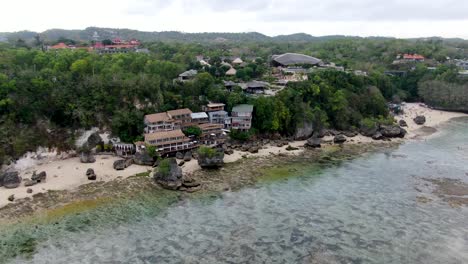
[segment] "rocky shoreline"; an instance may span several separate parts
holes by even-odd
[[[199,170],[184,176],[188,184],[192,181],[197,183],[198,195],[221,192],[231,190],[238,190],[243,187],[254,184],[268,169],[281,167],[290,164],[315,164],[325,166],[333,165],[345,160],[352,159],[366,153],[399,145],[393,142],[381,142],[372,144],[329,146],[320,149],[310,149],[305,151],[300,155],[274,155],[255,158],[245,158],[234,163],[227,164],[223,168],[215,170]],[[106,203],[117,202],[122,199],[126,200],[145,192],[152,193],[164,192],[163,188],[148,175],[125,178],[120,178],[107,182],[96,182],[84,185],[72,191],[52,191],[34,194],[32,198],[25,198],[0,208],[0,223],[20,222],[27,218],[46,214],[51,211],[73,204],[94,201],[98,203]],[[187,192],[176,192],[177,195],[183,196],[191,195]]]

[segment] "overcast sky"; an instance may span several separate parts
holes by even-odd
[[[317,36],[338,34],[343,35],[411,37],[435,36],[468,38],[468,1],[464,0],[111,0],[82,0],[78,1],[56,0],[6,0],[1,2],[0,17],[0,32],[24,30],[42,31],[53,28],[74,29],[83,29],[90,26],[134,29],[148,31],[162,31],[173,30],[187,32],[246,32],[255,31],[270,35],[288,34],[302,32]]]

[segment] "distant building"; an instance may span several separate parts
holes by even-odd
[[[232,129],[237,130],[246,131],[250,130],[252,126],[253,106],[254,105],[241,104],[243,105],[238,105],[234,107],[233,107],[231,115],[232,117]]]
[[[235,76],[237,74],[237,70],[235,68],[231,68],[224,74],[227,76]]]
[[[205,106],[203,106],[203,111],[207,112],[220,111],[224,110],[225,104],[221,103],[210,103]]]
[[[145,134],[145,143],[152,146],[156,146],[156,151],[161,154],[165,154],[179,151],[183,151],[195,148],[197,147],[196,143],[192,142],[189,138],[185,136],[181,129],[176,129],[178,130],[167,131]]]
[[[202,124],[209,123],[209,119],[208,115],[204,112],[200,112],[196,113],[192,113],[191,115],[191,119],[193,124]]]
[[[64,43],[62,42],[61,42],[57,44],[49,47],[49,49],[69,49],[70,47]]]
[[[468,70],[468,60],[455,60],[455,62],[456,66],[463,70]]]
[[[235,58],[232,62],[232,64],[239,65],[243,64],[244,63],[242,59],[240,58]]]
[[[260,94],[265,93],[265,88],[266,90],[269,86],[270,85],[266,82],[257,81],[253,81],[246,84],[245,92],[252,94]]]
[[[179,127],[183,128],[190,125],[192,121],[191,118],[192,111],[190,109],[186,108],[182,109],[179,109],[175,110],[167,111],[167,113],[171,118],[175,120],[176,125],[181,126]]]
[[[199,71],[191,69],[193,70],[189,70],[180,74],[178,80],[182,82],[190,81],[194,79],[198,73],[198,72]]]
[[[404,59],[402,60],[409,61],[424,61],[425,59],[425,57],[421,55],[417,54],[403,54],[402,58]]]
[[[272,58],[272,65],[276,67],[281,66],[281,67],[285,67],[297,65],[302,65],[319,66],[324,63],[320,59],[306,55],[302,54],[292,53],[284,53],[286,54],[278,55],[273,55]]]

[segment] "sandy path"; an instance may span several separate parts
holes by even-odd
[[[21,186],[15,189],[7,189],[0,186],[0,208],[10,202],[6,199],[14,193],[16,199],[30,197],[36,193],[45,192],[49,190],[71,190],[83,184],[91,183],[85,175],[88,168],[93,168],[97,176],[97,181],[110,181],[120,177],[124,178],[144,172],[151,169],[151,167],[133,165],[122,171],[117,171],[113,169],[113,162],[120,158],[111,156],[96,156],[96,162],[91,164],[84,164],[79,161],[79,158],[72,158],[63,160],[51,161],[44,164],[34,166],[19,172],[23,180]],[[32,187],[24,187],[24,179],[30,178],[35,169],[38,173],[44,170],[47,174],[47,179],[45,183],[40,183]],[[27,194],[27,188],[32,188],[33,193]]]

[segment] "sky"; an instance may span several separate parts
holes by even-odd
[[[436,36],[468,38],[468,1],[464,0],[260,0],[91,0],[70,1],[61,0],[6,0],[1,2],[0,17],[0,32],[9,32],[23,30],[42,31],[53,28],[70,29],[83,29],[90,26],[133,29],[145,31],[219,32],[258,32],[271,36],[296,33],[307,33],[315,36],[332,35],[377,36],[390,36],[403,38]]]

